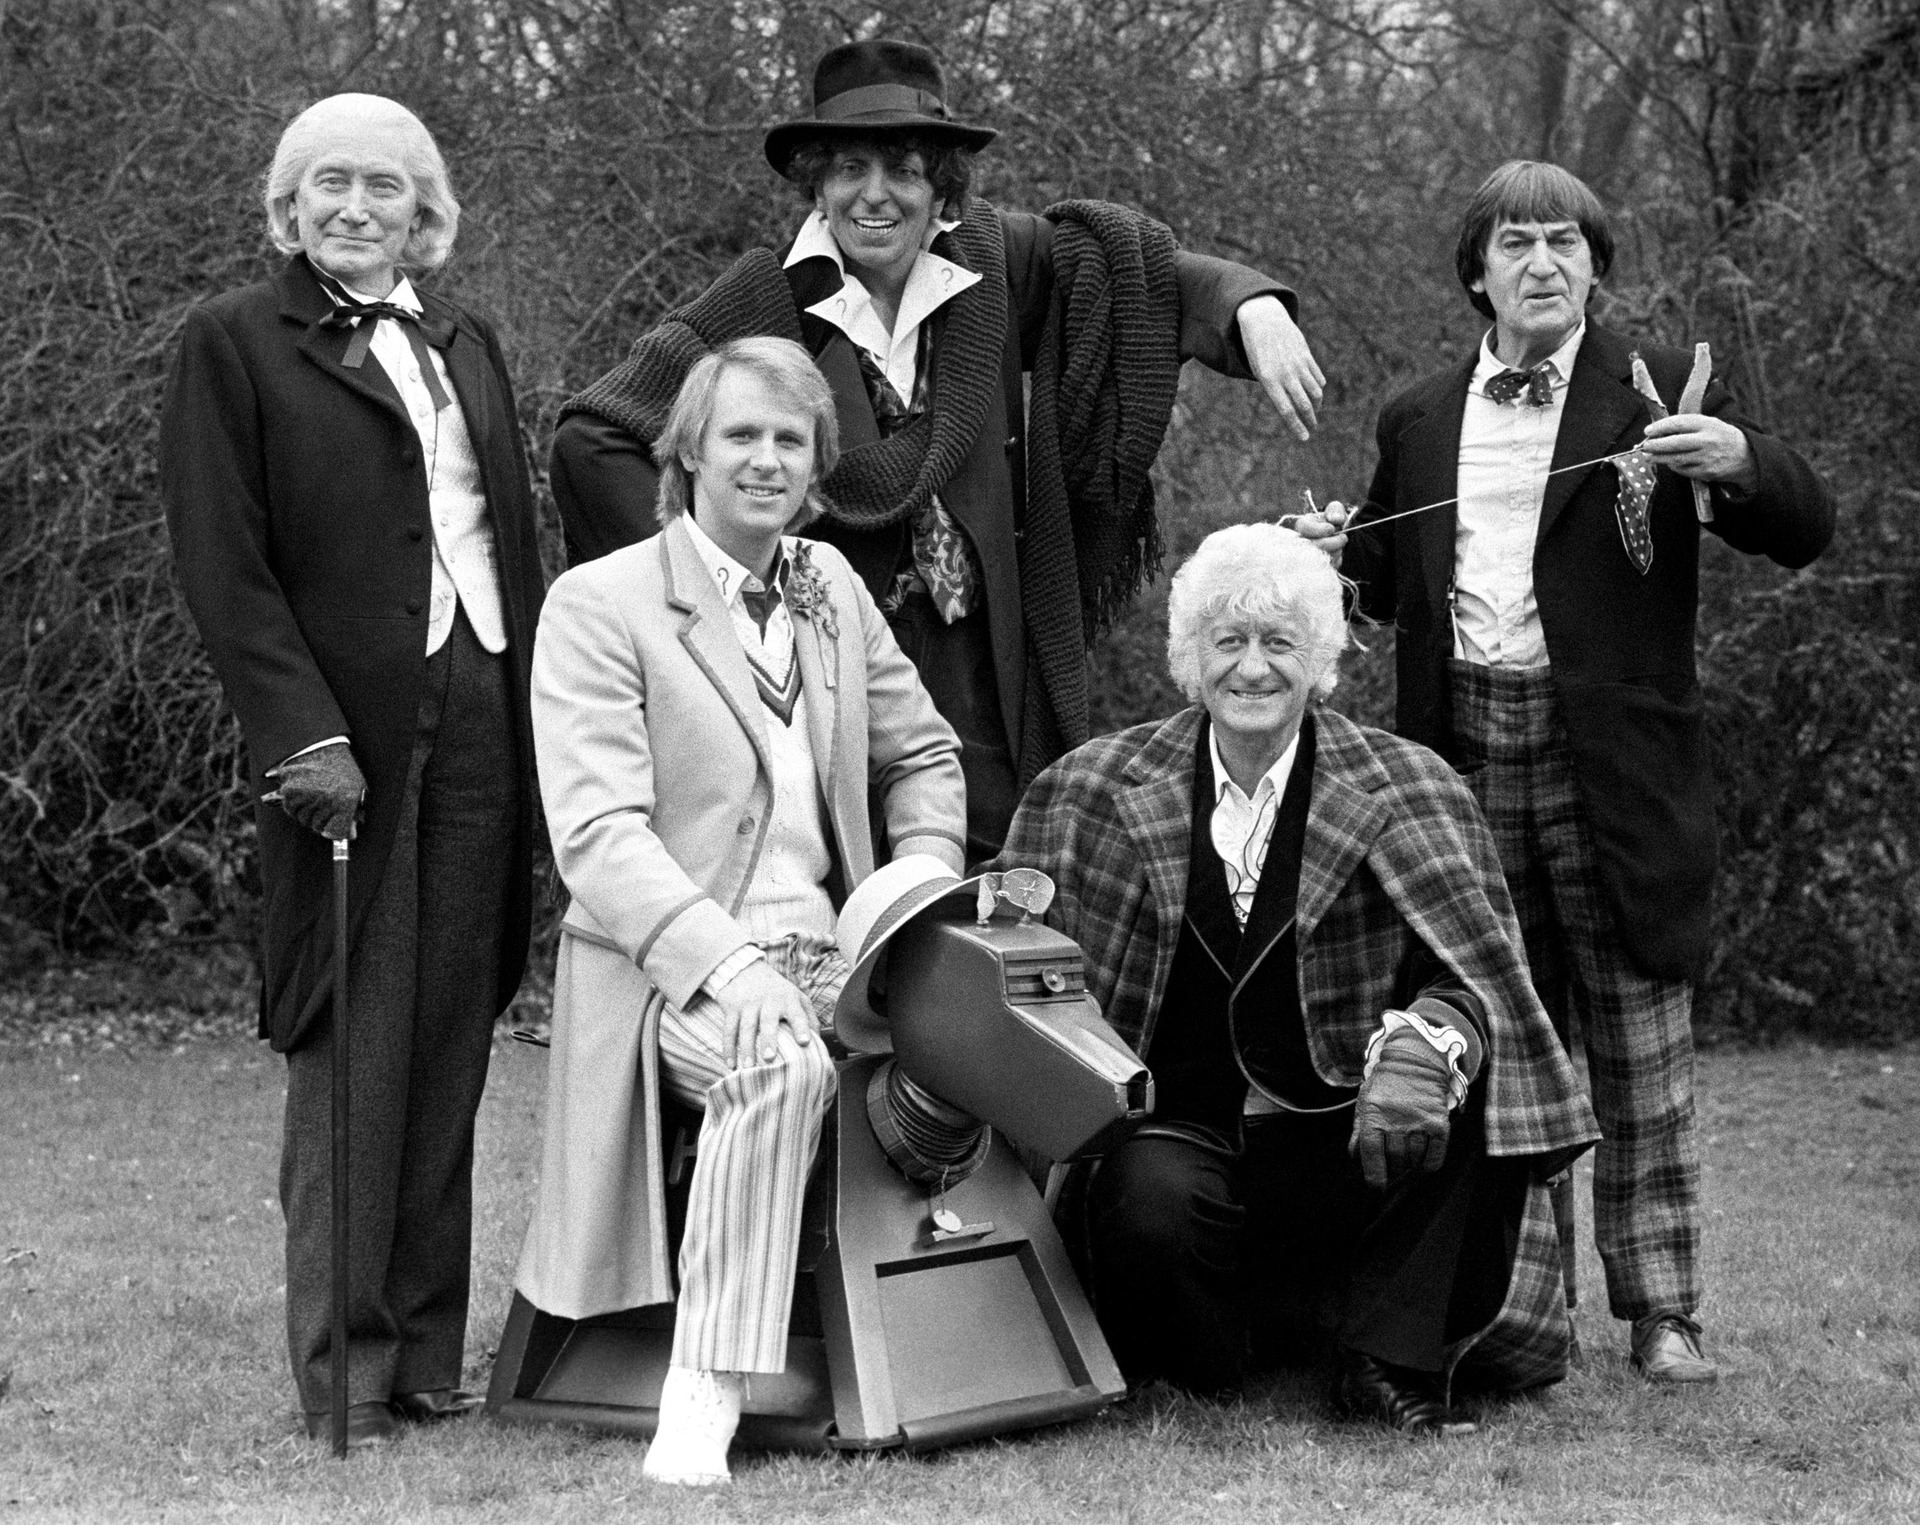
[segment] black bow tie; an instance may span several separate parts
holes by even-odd
[[[454,326],[450,320],[440,321],[429,319],[425,315],[386,301],[367,302],[350,299],[336,303],[333,311],[321,319],[322,328],[337,329],[354,326],[357,319],[388,319],[417,328],[428,343],[439,349],[446,349],[452,342]]]
[[[1485,395],[1499,405],[1514,401],[1524,389],[1530,406],[1546,406],[1552,402],[1552,385],[1551,362],[1544,362],[1528,371],[1508,369],[1489,379],[1484,386]]]
[[[451,401],[425,346],[444,350],[453,342],[454,324],[449,320],[435,320],[388,301],[364,301],[352,295],[333,278],[315,270],[317,279],[334,303],[333,309],[319,320],[319,327],[328,330],[352,329],[352,335],[340,363],[349,369],[359,369],[367,357],[377,322],[384,318],[400,324],[413,352],[420,375],[438,411],[447,407]]]

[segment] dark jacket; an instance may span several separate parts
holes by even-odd
[[[353,850],[349,889],[350,937],[356,943],[391,846],[414,743],[423,674],[433,550],[420,443],[396,389],[374,360],[353,371],[340,364],[352,331],[319,328],[332,304],[301,255],[272,279],[218,296],[189,312],[162,411],[161,484],[182,590],[247,742],[254,791],[264,791],[263,771],[328,736],[347,735],[368,782],[366,814]],[[501,738],[503,764],[520,769],[523,807],[512,831],[513,893],[506,936],[497,952],[502,1000],[510,998],[523,972],[530,913],[531,759],[527,674],[543,587],[525,457],[505,363],[491,327],[443,298],[422,292],[426,316],[455,325],[444,359],[477,455],[498,553],[515,735]],[[331,990],[330,848],[275,807],[257,810],[264,901],[261,1034],[287,1049]]]
[[[1705,952],[1715,851],[1713,794],[1694,656],[1700,526],[1688,481],[1664,470],[1649,507],[1654,560],[1643,577],[1623,549],[1615,508],[1619,478],[1611,467],[1595,466],[1548,478],[1533,560],[1534,587],[1555,687],[1573,750],[1574,775],[1592,823],[1604,885],[1627,953],[1651,977],[1688,978]],[[1351,537],[1342,568],[1358,582],[1361,611],[1396,628],[1397,731],[1438,751],[1462,771],[1476,766],[1453,735],[1447,665],[1453,648],[1448,596],[1455,563],[1456,508],[1451,504]],[[1726,389],[1715,380],[1701,410],[1740,427],[1751,443],[1759,483],[1748,496],[1713,487],[1711,531],[1736,549],[1799,568],[1814,560],[1832,537],[1835,507],[1828,488],[1797,453],[1738,414]],[[1379,463],[1360,521],[1454,498],[1464,405],[1477,354],[1416,384],[1389,402],[1377,425]],[[1632,448],[1651,419],[1647,405],[1631,385],[1629,341],[1591,322],[1575,361],[1552,461],[1554,469]],[[1692,363],[1689,353],[1662,346],[1639,346],[1660,395],[1674,409]]]
[[[940,491],[942,501],[966,530],[981,561],[1000,708],[1013,755],[1020,756],[1028,668],[1017,549],[1025,502],[1025,421],[1022,374],[1032,368],[1052,296],[1054,224],[1043,216],[1002,210],[999,214],[1004,235],[1009,287],[1008,326],[1002,358],[1002,384],[968,458]],[[559,424],[552,447],[551,482],[566,534],[570,566],[654,534],[655,471],[647,448],[619,427],[590,414],[574,413]],[[1293,293],[1244,266],[1182,251],[1175,255],[1181,302],[1180,355],[1235,377],[1250,375],[1234,321],[1239,305],[1254,296],[1274,293],[1294,308]],[[800,315],[802,339],[834,389],[843,451],[880,437],[851,342],[835,326],[803,310],[839,290],[843,278],[831,259],[805,259],[785,271]],[[808,534],[841,548],[877,601],[887,596],[909,529],[904,522],[870,532],[823,520],[809,527]],[[933,316],[933,363],[938,366],[944,307]]]

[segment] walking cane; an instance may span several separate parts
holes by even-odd
[[[331,1061],[331,1284],[332,1324],[330,1358],[332,1451],[340,1459],[348,1454],[348,1292],[349,1234],[348,1206],[349,1072],[347,966],[349,841],[344,837],[332,841],[334,907],[333,1034]]]

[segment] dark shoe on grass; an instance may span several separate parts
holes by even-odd
[[[380,1402],[365,1402],[350,1405],[347,1410],[347,1440],[350,1448],[383,1444],[392,1439],[397,1430],[397,1423],[388,1404]],[[331,1442],[333,1435],[330,1411],[314,1412],[304,1414],[308,1433],[312,1439]]]
[[[1408,1436],[1456,1436],[1474,1433],[1478,1424],[1455,1416],[1442,1399],[1434,1376],[1394,1366],[1357,1351],[1342,1351],[1334,1384],[1333,1400],[1336,1411],[1347,1417],[1374,1419]]]
[[[443,1388],[411,1393],[394,1393],[391,1406],[400,1417],[415,1424],[462,1417],[482,1408],[484,1396],[456,1388]]]
[[[1701,1326],[1691,1318],[1678,1314],[1658,1314],[1634,1321],[1631,1338],[1631,1363],[1634,1370],[1651,1383],[1663,1385],[1715,1383],[1719,1376],[1719,1368],[1704,1356],[1701,1341]]]

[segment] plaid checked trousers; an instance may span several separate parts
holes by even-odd
[[[1570,1016],[1586,1048],[1592,1103],[1604,1136],[1594,1155],[1594,1228],[1614,1317],[1629,1320],[1667,1312],[1691,1315],[1700,1303],[1700,1174],[1696,1148],[1689,983],[1648,978],[1636,969],[1622,947],[1603,891],[1589,822],[1573,778],[1571,749],[1547,670],[1494,669],[1456,659],[1450,662],[1454,736],[1464,760],[1463,773],[1492,830],[1521,926],[1534,985],[1564,1042],[1571,1042]]]
[[[728,1057],[732,1032],[718,1004],[702,993],[684,1011],[668,1003],[662,1014],[659,1039],[663,1085],[686,1106],[704,1110],[679,1257],[679,1286],[672,1364],[721,1371],[778,1373],[784,1370],[804,1193],[836,1086],[836,1065],[819,1037],[804,1047],[782,1026],[775,1061],[734,1070]],[[787,937],[764,947],[770,964],[804,993],[825,1025],[851,969],[835,945],[804,937]]]

